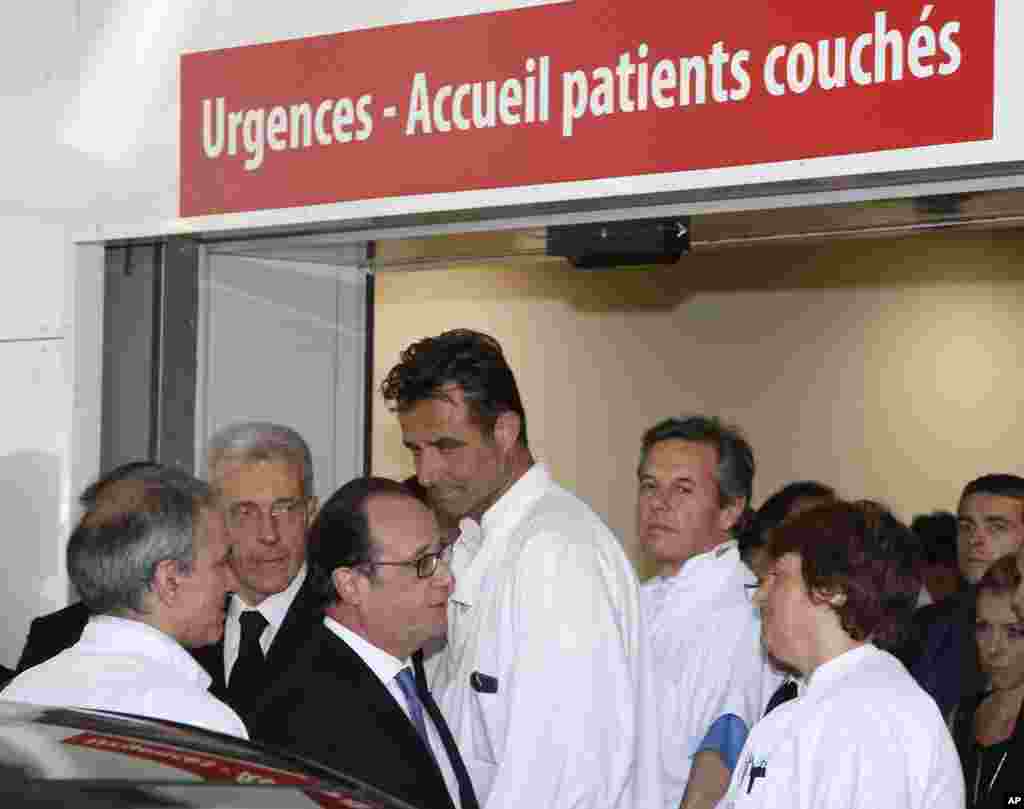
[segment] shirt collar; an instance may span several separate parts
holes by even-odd
[[[83,649],[94,649],[101,652],[115,654],[131,653],[172,668],[184,678],[206,691],[213,679],[196,661],[193,657],[176,639],[157,628],[142,621],[122,618],[110,615],[98,615],[90,618],[82,634],[79,644]]]
[[[481,528],[484,537],[491,537],[500,531],[514,526],[533,501],[541,496],[550,485],[551,479],[546,467],[540,463],[535,463],[482,515]]]
[[[831,683],[842,678],[846,673],[860,665],[866,658],[874,654],[876,650],[872,644],[864,643],[837,656],[820,665],[805,678],[801,693],[813,693],[824,689]]]
[[[326,615],[323,620],[325,627],[336,635],[354,651],[373,672],[386,687],[402,669],[410,666],[410,659],[401,660],[384,651],[357,633],[330,617]]]
[[[755,576],[739,557],[737,541],[727,540],[708,551],[687,560],[678,572],[670,576],[654,577],[644,584],[641,593],[642,601],[649,620],[655,621],[664,613],[674,621],[700,604],[723,598],[730,600],[746,599],[742,585],[755,582]]]
[[[307,575],[307,567],[305,562],[296,575],[285,589],[266,598],[256,607],[250,606],[237,593],[233,594],[230,600],[228,615],[229,619],[237,619],[244,610],[257,609],[276,631],[281,626],[292,603]]]
[[[705,590],[712,589],[711,582],[719,584],[719,580],[733,576],[738,564],[743,566],[742,573],[749,573],[748,577],[752,582],[755,577],[739,557],[737,541],[730,539],[699,555],[692,557],[685,562],[675,574],[653,577],[647,584],[654,590],[670,591],[679,588],[683,589],[698,588]]]
[[[457,546],[461,546],[464,552],[468,552],[475,556],[482,545],[483,541],[483,535],[481,525],[470,517],[465,517],[459,521],[459,527],[460,533],[456,540]]]
[[[460,521],[460,536],[453,549],[452,567],[455,578],[455,587],[450,600],[465,606],[471,606],[477,600],[483,584],[484,576],[491,566],[491,561],[503,553],[506,541],[531,505],[544,494],[551,484],[550,474],[543,464],[535,463],[483,514],[480,524],[469,518]]]

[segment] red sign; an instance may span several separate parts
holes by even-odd
[[[65,739],[65,744],[108,751],[129,757],[154,762],[187,772],[214,783],[228,782],[243,785],[291,785],[299,788],[316,784],[315,779],[300,773],[270,768],[252,763],[196,751],[184,750],[112,735],[93,733],[82,733]],[[325,809],[372,809],[368,805],[346,794],[310,788],[302,790],[312,801]]]
[[[946,0],[940,3],[900,0],[752,3],[747,0],[722,0],[705,6],[676,0],[580,0],[570,3],[416,23],[184,55],[181,60],[181,216],[191,216],[417,194],[497,188],[714,168],[991,139],[993,130],[995,0]]]

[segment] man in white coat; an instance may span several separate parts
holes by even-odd
[[[525,414],[512,372],[494,338],[469,330],[456,330],[419,341],[406,349],[382,385],[384,398],[395,403],[405,444],[413,454],[418,478],[435,510],[462,521],[462,534],[454,546],[452,566],[456,582],[449,606],[447,646],[432,660],[431,687],[461,749],[482,808],[498,809],[528,806],[549,809],[627,809],[660,806],[655,715],[636,576],[614,535],[585,504],[552,480],[545,466],[534,462],[528,446]]]
[[[724,794],[749,729],[757,721],[782,677],[769,663],[761,648],[758,616],[745,590],[754,580],[730,534],[749,506],[754,470],[753,451],[740,433],[712,418],[695,416],[684,419],[665,419],[643,435],[637,513],[639,541],[657,565],[657,575],[643,586],[642,599],[651,638],[662,730],[661,747],[665,809],[713,806]]]
[[[67,543],[68,574],[91,614],[79,641],[48,660],[19,674],[1,693],[4,699],[44,705],[61,705],[110,710],[172,720],[247,738],[247,730],[237,713],[207,692],[212,679],[187,650],[215,642],[223,635],[225,598],[237,584],[229,564],[229,547],[221,513],[214,506],[212,491],[206,484],[174,468],[149,465],[140,478],[125,478],[105,484],[94,508],[85,515]]]

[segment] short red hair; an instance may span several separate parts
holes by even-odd
[[[846,597],[841,605],[834,606],[844,630],[856,641],[869,640],[891,646],[901,638],[916,603],[921,584],[918,573],[920,545],[913,533],[886,508],[872,501],[837,501],[811,508],[772,530],[766,549],[769,557],[775,559],[790,553],[800,554],[803,578],[809,593],[841,593]]]

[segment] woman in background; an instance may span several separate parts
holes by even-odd
[[[917,543],[910,531],[880,505],[867,502],[837,502],[816,507],[782,523],[771,535],[765,550],[767,564],[759,574],[755,602],[762,612],[762,638],[771,655],[801,674],[799,697],[779,706],[751,730],[721,807],[790,807],[797,809],[959,809],[964,806],[964,782],[953,740],[933,700],[920,688],[897,659],[872,643],[891,640],[908,618],[918,594]]]
[[[977,608],[975,628],[980,667],[988,682],[988,690],[971,700],[965,700],[954,721],[954,735],[963,766],[967,791],[967,809],[1008,806],[1009,795],[1019,796],[1024,790],[1024,722],[1021,717],[1024,700],[1024,622],[1013,612],[1013,597],[1022,580],[1015,555],[1008,555],[993,564],[978,583],[976,599]]]

